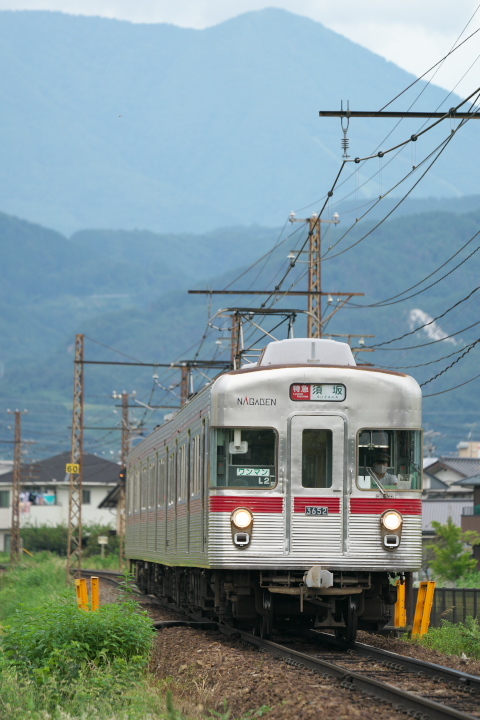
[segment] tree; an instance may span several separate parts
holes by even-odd
[[[450,516],[446,524],[433,521],[432,526],[436,533],[438,539],[436,543],[427,546],[427,550],[432,550],[436,558],[430,563],[434,574],[438,579],[449,582],[455,582],[465,574],[477,570],[477,561],[472,557],[471,550],[466,549],[465,545],[475,545],[480,544],[480,534],[473,531],[464,531],[453,523]]]

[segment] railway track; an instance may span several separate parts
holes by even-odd
[[[228,637],[240,638],[245,644],[281,658],[288,664],[310,670],[350,692],[362,692],[390,704],[393,709],[420,720],[478,720],[480,716],[480,678],[445,667],[426,662],[360,643],[353,643],[347,646],[330,635],[314,631],[307,631],[301,634],[282,633],[277,642],[264,639],[250,633],[194,615],[189,615],[171,603],[164,602],[152,596],[146,596],[150,602],[154,600],[167,609],[182,613],[182,619],[158,621],[154,624],[158,630],[170,627],[187,626],[199,629],[216,629]],[[121,581],[122,575],[107,571],[82,571],[84,575],[95,575],[118,585]]]
[[[269,652],[284,659],[289,664],[311,670],[325,678],[336,680],[342,688],[351,691],[360,691],[388,702],[397,710],[422,720],[444,720],[455,718],[459,720],[477,720],[480,716],[480,678],[460,673],[454,670],[357,643],[347,647],[339,645],[329,651],[323,634],[312,632],[300,640],[281,637],[281,643],[262,639],[253,635],[219,625],[219,630],[227,635],[236,634],[246,643],[257,647],[260,651]]]

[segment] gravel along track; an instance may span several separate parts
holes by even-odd
[[[239,635],[225,636],[218,632],[179,627],[164,628],[156,636],[151,669],[161,681],[168,676],[176,704],[190,719],[204,717],[211,710],[224,713],[224,700],[228,705],[232,719],[263,708],[266,717],[272,720],[327,718],[331,720],[372,720],[373,714],[378,718],[395,720],[406,717],[405,710],[355,689],[348,676],[355,673],[369,675],[382,682],[394,685],[410,693],[425,695],[435,702],[447,704],[474,717],[480,717],[480,695],[459,690],[457,681],[454,688],[396,667],[394,661],[389,660],[390,667],[376,660],[358,657],[351,652],[333,649],[304,640],[295,640],[285,635],[274,640],[312,656],[318,656],[345,669],[344,679],[336,679],[328,675],[293,665],[242,640]],[[402,641],[362,634],[362,640],[375,645],[442,665],[454,665],[470,674],[479,674],[480,663],[473,661],[465,666],[458,657],[451,664],[448,657]],[[179,619],[179,614],[160,605],[157,600],[149,596],[138,596],[140,601],[154,621]],[[102,602],[114,602],[119,594],[118,587],[102,582]],[[434,720],[435,714],[427,715]]]
[[[444,668],[423,665],[426,661],[415,661],[418,665],[410,668],[408,659],[401,655],[397,656],[389,652],[384,658],[376,656],[377,649],[373,647],[369,650],[366,646],[358,644],[358,650],[325,645],[319,650],[322,640],[312,641],[289,640],[283,636],[281,643],[297,651],[317,659],[343,667],[350,674],[356,673],[393,686],[405,691],[441,704],[480,719],[480,678],[454,671],[450,678]],[[385,652],[379,649],[379,653]]]

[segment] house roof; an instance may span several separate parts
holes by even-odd
[[[21,484],[43,485],[47,484],[69,482],[69,477],[66,473],[66,464],[71,462],[71,452],[65,452],[35,463],[22,465]],[[82,457],[82,475],[83,483],[90,483],[113,484],[118,482],[120,466],[115,463],[85,452]],[[13,484],[13,471],[0,475],[0,484]]]
[[[99,509],[108,509],[117,508],[119,500],[121,484],[119,482],[116,486],[111,489],[103,499],[98,506]]]
[[[428,473],[433,474],[441,469],[449,469],[463,476],[463,478],[469,478],[474,476],[480,474],[480,458],[464,458],[447,456],[443,456],[438,458],[432,463],[428,465]]]
[[[473,476],[456,482],[456,485],[460,485],[466,487],[475,487],[480,486],[480,474]]]
[[[464,508],[469,507],[473,507],[473,501],[468,501],[464,499],[454,499],[442,500],[424,500],[422,504],[423,511],[422,516],[422,528],[423,532],[434,532],[432,525],[432,521],[436,521],[442,524],[446,524],[450,516],[454,524],[461,527],[461,518]]]
[[[429,490],[441,490],[448,491],[449,485],[438,478],[434,475],[428,472],[423,471],[424,481],[428,479],[429,483]],[[427,484],[425,481],[424,483],[425,487]]]

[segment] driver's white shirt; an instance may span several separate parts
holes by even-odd
[[[378,477],[379,482],[383,485],[395,485],[399,482],[396,476],[391,474],[387,472],[383,477]],[[377,478],[376,473],[375,475],[374,471],[370,471],[371,476],[373,481]]]

